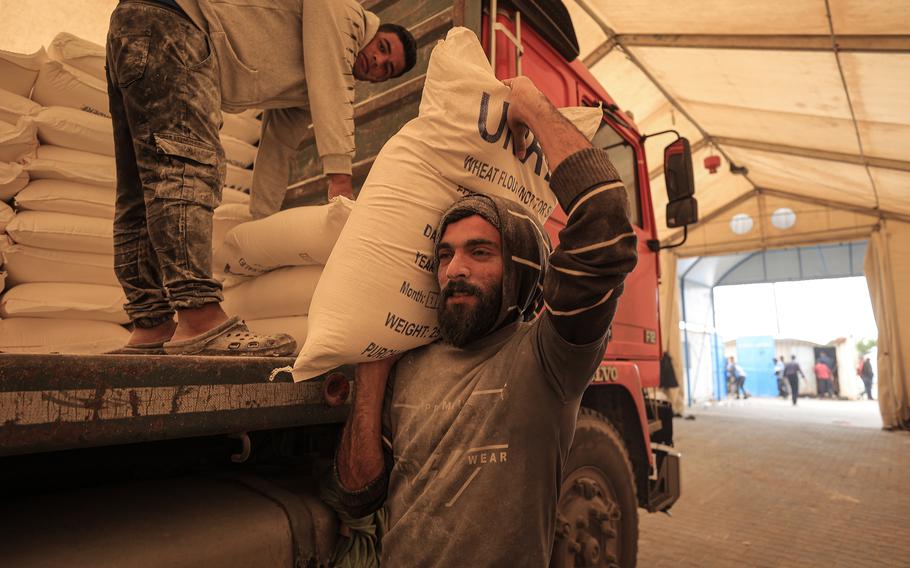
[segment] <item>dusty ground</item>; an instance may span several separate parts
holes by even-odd
[[[676,420],[676,445],[683,455],[682,498],[672,510],[672,517],[641,512],[639,567],[788,567],[871,566],[910,567],[910,432],[882,432],[876,402],[801,399],[797,408],[780,399],[754,399],[692,409],[695,420]]]

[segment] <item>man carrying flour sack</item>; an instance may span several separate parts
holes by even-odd
[[[249,3],[202,0],[122,0],[112,14],[107,42],[108,89],[114,130],[117,171],[117,196],[114,226],[115,270],[127,297],[126,309],[135,328],[124,353],[155,353],[221,355],[291,355],[295,346],[289,335],[268,336],[251,333],[240,319],[228,317],[220,306],[223,291],[211,272],[213,209],[220,204],[225,168],[219,134],[223,111],[238,112],[248,108],[265,108],[262,135],[254,172],[251,211],[258,218],[278,211],[285,196],[291,160],[312,121],[323,170],[332,179],[328,197],[351,194],[351,159],[354,153],[354,79],[376,82],[398,76],[415,66],[417,49],[413,37],[401,26],[383,25],[355,0],[265,0]]]
[[[400,360],[363,364],[357,369],[354,404],[336,456],[335,475],[340,510],[359,518],[384,506],[379,525],[383,566],[547,566],[552,549],[561,472],[568,455],[583,392],[602,359],[624,280],[636,264],[636,238],[629,220],[629,207],[624,187],[605,150],[595,149],[526,77],[506,81],[512,90],[508,122],[516,140],[523,141],[528,127],[540,142],[552,172],[551,186],[568,218],[557,249],[549,255],[546,234],[519,206],[501,199],[472,194],[454,203],[442,217],[437,232],[437,277],[441,289],[439,315],[442,341],[408,352]]]

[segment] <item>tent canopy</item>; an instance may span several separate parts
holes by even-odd
[[[882,217],[910,222],[910,42],[910,2],[885,0],[769,0],[761,3],[721,2],[703,0],[669,3],[656,0],[570,0],[565,2],[574,20],[583,59],[621,107],[632,112],[643,134],[673,127],[693,143],[700,222],[690,229],[688,243],[676,251],[681,256],[734,253],[757,249],[866,239]],[[662,212],[666,202],[661,149],[669,140],[659,137],[646,141],[655,211]],[[659,234],[665,242],[678,242],[680,231],[666,228],[662,214],[658,213]],[[711,175],[701,164],[709,154],[722,157],[721,170]]]

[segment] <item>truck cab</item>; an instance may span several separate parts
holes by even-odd
[[[621,177],[628,195],[632,224],[638,238],[638,265],[627,278],[612,326],[610,342],[602,364],[583,399],[572,452],[590,454],[584,459],[574,455],[567,467],[558,512],[562,529],[558,531],[552,562],[553,566],[610,565],[613,561],[625,566],[634,553],[638,515],[632,502],[649,511],[667,511],[680,496],[679,454],[672,450],[672,411],[667,403],[647,396],[660,387],[661,336],[658,300],[659,269],[657,235],[643,135],[577,57],[578,49],[568,13],[560,3],[549,3],[545,15],[537,2],[492,2],[495,20],[485,11],[482,24],[482,40],[499,79],[523,74],[531,78],[556,106],[597,106],[603,109],[604,119],[591,144],[606,150]],[[565,212],[558,208],[545,226],[555,246],[566,219]],[[630,466],[632,480],[628,480],[624,462]]]

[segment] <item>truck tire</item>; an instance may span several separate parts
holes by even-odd
[[[635,483],[627,451],[620,435],[605,416],[589,408],[580,408],[573,444],[566,464],[557,511],[556,537],[550,564],[552,568],[587,567],[632,568],[637,564],[638,516]]]

